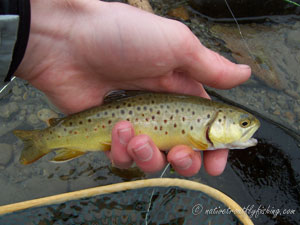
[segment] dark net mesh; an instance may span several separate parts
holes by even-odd
[[[157,187],[153,188],[145,188],[114,193],[78,200],[71,201],[59,204],[29,209],[5,215],[0,218],[0,224],[12,225],[29,224],[47,225],[50,224],[60,225],[73,224],[105,225],[120,224],[147,224],[151,225],[160,224],[192,224],[190,225],[199,224],[219,224],[217,225],[241,224],[234,214],[222,203],[199,191],[192,191],[174,187],[165,188],[163,187]]]

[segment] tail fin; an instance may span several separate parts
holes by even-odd
[[[48,147],[44,144],[40,134],[42,132],[39,130],[28,131],[22,130],[15,130],[12,132],[24,142],[24,147],[21,153],[20,159],[20,163],[24,164],[25,165],[32,163],[37,160],[51,151],[51,150],[46,148]]]

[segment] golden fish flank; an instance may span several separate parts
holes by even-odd
[[[251,137],[260,125],[259,121],[252,115],[245,111],[238,108],[198,97],[170,94],[148,93],[131,97],[120,99],[64,118],[50,120],[51,126],[43,130],[25,131],[17,130],[13,132],[24,141],[24,148],[21,155],[20,162],[24,164],[30,164],[51,151],[56,151],[56,155],[53,161],[63,161],[71,159],[81,155],[88,151],[92,151],[109,150],[111,143],[111,132],[113,127],[116,122],[124,120],[130,121],[133,124],[136,134],[148,134],[161,150],[167,150],[176,145],[181,144],[185,144],[191,146],[195,149],[204,150],[212,150],[220,148],[228,148],[232,149],[249,147],[254,145],[258,142]]]

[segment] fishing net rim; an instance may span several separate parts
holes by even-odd
[[[69,201],[92,197],[100,195],[109,194],[128,190],[132,190],[141,188],[158,187],[167,187],[174,186],[185,189],[202,192],[226,205],[244,225],[253,225],[253,223],[245,211],[235,201],[225,194],[218,190],[214,188],[204,184],[193,181],[183,179],[171,178],[154,178],[150,179],[140,180],[119,183],[96,187],[50,196],[21,202],[0,206],[0,215],[11,213],[31,208],[63,203]]]

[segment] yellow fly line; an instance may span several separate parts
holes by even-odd
[[[225,204],[235,215],[244,225],[253,225],[253,223],[249,217],[237,203],[229,197],[216,189],[204,184],[188,180],[171,178],[155,178],[151,179],[141,180],[135,181],[125,182],[92,188],[61,194],[51,196],[17,203],[1,206],[0,207],[0,215],[1,215],[31,208],[38,207],[55,204],[63,203],[68,201],[97,196],[100,195],[142,188],[155,187],[178,187],[183,189],[187,189],[195,191],[199,191],[206,194],[215,199]]]

